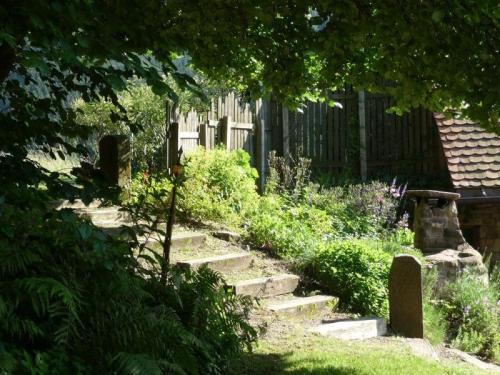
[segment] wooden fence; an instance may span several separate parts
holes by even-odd
[[[250,154],[252,164],[259,172],[261,189],[265,180],[267,155],[270,149],[266,144],[265,130],[269,123],[268,102],[261,100],[249,102],[233,93],[229,94],[212,101],[210,111],[203,113],[193,111],[175,116],[175,121],[170,122],[167,133],[168,143],[168,167],[176,161],[178,149],[182,148],[185,155],[201,146],[211,149],[222,143],[228,150],[243,149]]]
[[[414,175],[413,185],[426,185],[427,180],[445,179],[446,167],[436,126],[431,113],[421,108],[401,116],[387,113],[387,109],[392,105],[391,99],[383,95],[357,93],[347,86],[343,91],[332,93],[332,99],[338,104],[333,107],[326,104],[309,102],[301,111],[292,111],[275,101],[261,100],[250,102],[232,93],[214,100],[209,111],[205,113],[191,112],[177,116],[176,121],[171,123],[169,129],[169,166],[174,160],[180,146],[187,153],[201,145],[209,149],[223,143],[229,150],[244,149],[250,154],[252,162],[259,172],[261,189],[266,178],[268,153],[272,150],[285,157],[306,157],[311,159],[313,169],[336,178],[343,175],[364,179],[397,176],[407,180]]]

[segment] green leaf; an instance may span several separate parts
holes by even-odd
[[[444,16],[444,12],[441,10],[437,10],[432,13],[432,20],[435,22],[439,23],[443,20]]]

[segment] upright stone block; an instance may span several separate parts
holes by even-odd
[[[394,257],[390,272],[389,283],[389,293],[390,323],[392,330],[397,334],[412,338],[423,338],[423,304],[422,283],[421,264],[414,256],[408,255],[398,255]]]
[[[131,152],[130,141],[128,137],[124,135],[105,135],[99,143],[100,167],[102,171],[112,184],[116,185],[122,188],[128,188],[131,178]]]

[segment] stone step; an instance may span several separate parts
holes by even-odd
[[[228,287],[232,289],[236,295],[244,295],[261,298],[265,297],[269,297],[291,293],[297,288],[299,281],[299,277],[291,274],[283,274],[269,277],[265,277],[241,281],[228,285]]]
[[[53,202],[53,204],[56,209],[68,208],[75,209],[79,209],[96,208],[100,207],[103,202],[100,200],[94,200],[87,205],[84,204],[82,200],[78,199],[77,199],[73,202],[71,202],[67,200],[61,200]]]
[[[172,237],[171,250],[179,250],[187,248],[193,249],[198,248],[202,246],[206,243],[207,236],[202,233],[190,232],[182,232],[180,233],[174,233]],[[162,243],[156,239],[147,239],[147,245],[150,248],[158,248],[162,246]],[[143,243],[146,242],[144,239]]]
[[[249,267],[252,261],[252,258],[250,254],[240,253],[232,253],[228,254],[206,258],[186,260],[181,261],[177,262],[178,265],[196,270],[202,266],[206,265],[212,269],[221,272],[236,271],[245,269]]]
[[[338,305],[338,298],[336,297],[324,295],[314,295],[316,296],[302,297],[296,297],[290,300],[282,301],[270,301],[265,304],[265,309],[276,313],[299,314],[308,314],[317,312],[328,308],[332,310]]]
[[[106,207],[106,208],[78,210],[79,214],[88,216],[92,221],[95,225],[104,226],[110,226],[116,222],[125,223],[130,220],[130,215],[128,212],[120,210],[118,207]]]
[[[328,323],[317,326],[310,329],[309,332],[344,340],[356,340],[372,338],[379,336],[383,336],[387,334],[387,325],[384,319],[380,318],[359,318],[361,319],[349,320],[345,320]]]

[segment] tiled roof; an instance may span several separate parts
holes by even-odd
[[[500,136],[487,132],[476,123],[469,120],[451,119],[446,119],[444,115],[435,113],[434,116],[439,132],[444,152],[451,178],[454,187],[458,189],[471,188],[483,188],[500,187]]]

